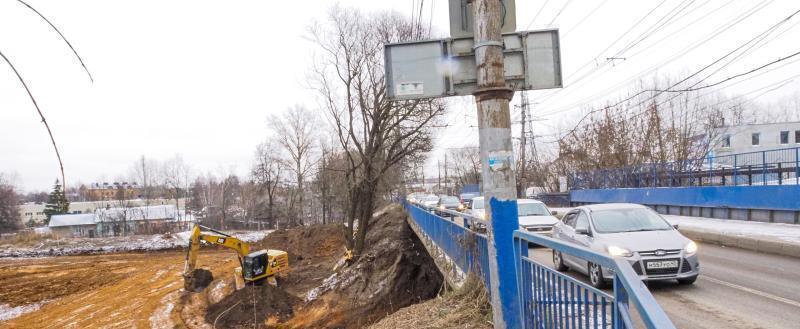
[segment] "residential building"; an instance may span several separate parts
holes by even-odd
[[[796,147],[800,147],[800,122],[783,122],[781,123],[747,124],[734,126],[724,126],[715,129],[715,139],[712,145],[711,156],[718,156],[784,148]]]
[[[106,182],[101,183],[92,183],[85,191],[87,199],[92,200],[108,200],[119,199],[118,195],[123,195],[125,199],[139,198],[141,193],[141,187],[135,182],[130,183],[128,182],[114,182],[110,183]]]

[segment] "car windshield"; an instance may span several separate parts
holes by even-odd
[[[440,199],[437,196],[433,195],[424,196],[422,200],[427,201],[432,201],[436,202]]]
[[[547,209],[543,204],[537,203],[522,203],[518,205],[518,216],[539,216],[550,215]]]
[[[484,199],[482,198],[474,198],[472,204],[472,209],[484,209]]]
[[[596,211],[592,213],[593,221],[596,231],[600,233],[613,233],[643,231],[664,230],[671,230],[671,226],[662,218],[651,210],[638,208],[639,209],[628,209],[606,210]]]
[[[458,198],[454,196],[446,196],[441,198],[441,204],[446,204],[450,205],[452,204],[456,204],[460,203]]]

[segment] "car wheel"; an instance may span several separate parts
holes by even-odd
[[[554,266],[557,271],[563,272],[568,270],[568,267],[564,264],[563,260],[562,255],[561,253],[554,250],[553,250],[552,254]]]
[[[593,263],[589,263],[588,270],[590,282],[592,286],[598,289],[605,288],[606,284],[605,279],[603,278],[601,266]]]
[[[693,276],[691,277],[680,279],[677,280],[679,284],[684,285],[690,285],[694,283],[697,280],[698,276]]]

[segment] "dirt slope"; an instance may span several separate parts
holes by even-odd
[[[428,301],[404,308],[388,316],[368,328],[372,329],[420,328],[433,329],[492,328],[490,307],[487,293],[481,281],[476,277],[470,276],[460,290],[447,293],[442,297],[435,298]]]
[[[399,206],[392,206],[371,221],[367,237],[367,249],[357,261],[326,280],[310,297],[317,297],[296,311],[296,316],[286,324],[292,327],[305,328],[358,328],[368,325],[401,308],[436,296],[442,284],[442,278],[424,247],[405,222],[405,214]]]

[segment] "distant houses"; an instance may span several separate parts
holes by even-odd
[[[90,237],[119,236],[137,234],[153,234],[186,230],[192,219],[181,215],[175,205],[160,205],[156,206],[129,207],[123,208],[100,208],[89,214],[68,214],[52,216],[49,226],[51,233],[59,237]]]

